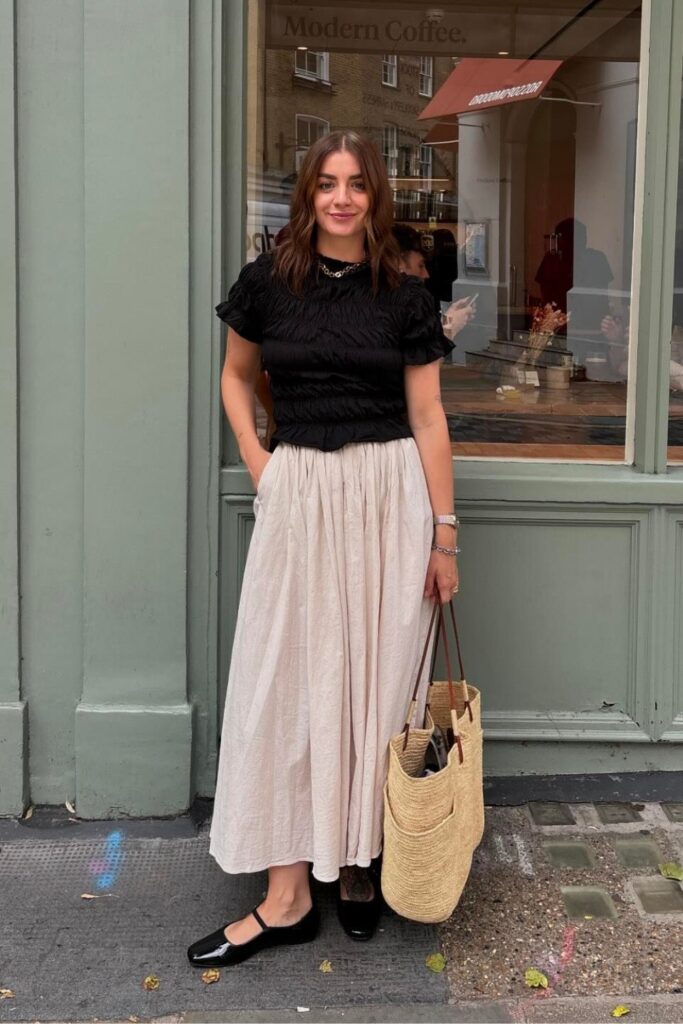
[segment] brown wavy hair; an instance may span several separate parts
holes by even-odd
[[[350,152],[358,161],[369,200],[369,205],[365,223],[366,227],[365,249],[370,261],[373,286],[376,293],[382,283],[395,288],[400,282],[399,257],[398,247],[391,230],[394,218],[392,197],[383,158],[372,140],[354,131],[335,131],[319,139],[309,148],[303,161],[291,199],[289,228],[282,241],[274,250],[274,271],[295,294],[299,294],[315,260],[317,233],[314,199],[321,167],[329,155],[338,152]]]

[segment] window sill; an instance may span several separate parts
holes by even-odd
[[[329,93],[333,93],[333,85],[331,81],[311,77],[311,78],[301,75],[293,73],[292,80],[295,85],[305,88]]]

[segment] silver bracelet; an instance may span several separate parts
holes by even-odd
[[[450,556],[455,556],[459,553],[461,549],[457,546],[453,548],[449,548],[439,545],[433,542],[430,549]]]

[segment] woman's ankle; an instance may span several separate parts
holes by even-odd
[[[312,908],[312,899],[310,895],[299,894],[294,898],[272,897],[268,895],[259,909],[259,911],[267,924],[273,926],[294,924],[301,920]]]
[[[269,876],[267,894],[263,906],[280,914],[290,914],[294,911],[308,910],[312,904],[312,899],[309,878],[308,864],[302,862],[297,864],[281,868],[274,868],[269,870]]]
[[[354,865],[340,867],[340,886],[342,898],[363,901],[373,899],[375,892],[375,888],[372,876],[368,868],[364,868]]]

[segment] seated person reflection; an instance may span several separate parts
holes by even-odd
[[[601,321],[601,332],[610,344],[607,350],[607,356],[610,367],[622,380],[626,381],[628,373],[628,359],[629,325],[624,323],[619,317],[607,316]],[[683,327],[674,325],[671,342],[671,355],[669,367],[669,385],[670,391],[683,392]]]
[[[422,249],[420,233],[409,225],[397,223],[392,229],[395,238],[399,245],[400,257],[400,268],[402,273],[415,275],[425,281],[430,277],[426,264],[425,255]],[[451,304],[443,316],[443,331],[451,341],[467,325],[476,313],[476,303],[472,297],[468,296],[460,299]]]

